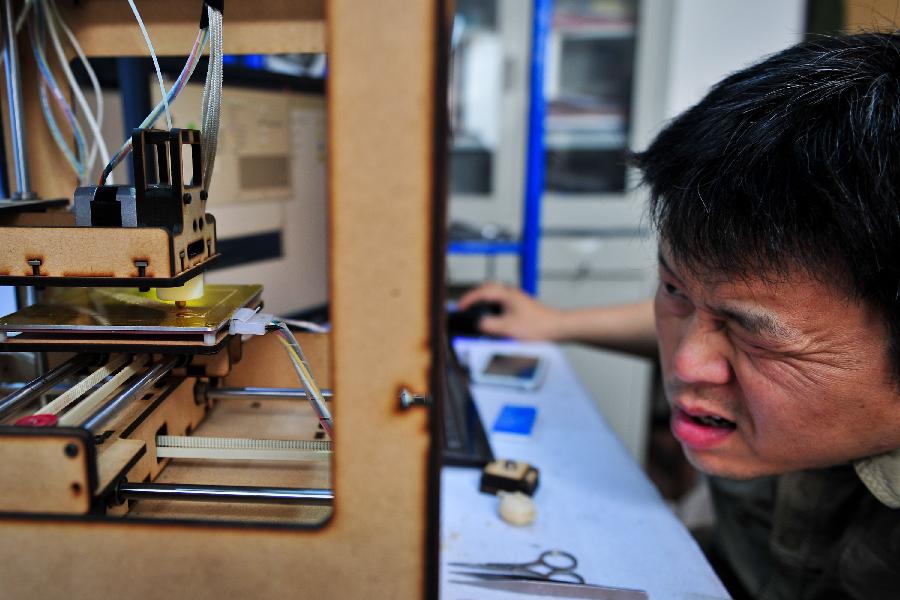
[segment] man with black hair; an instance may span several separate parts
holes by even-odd
[[[568,311],[551,309],[514,290],[490,284],[463,297],[462,308],[480,300],[502,303],[504,313],[481,319],[484,332],[527,339],[571,340],[659,358],[672,415],[671,427],[691,462],[710,477],[718,524],[710,558],[733,575],[735,597],[774,598],[900,598],[900,33],[812,39],[723,79],[702,101],[675,119],[635,161],[651,191],[650,214],[659,236],[659,287],[652,303]]]

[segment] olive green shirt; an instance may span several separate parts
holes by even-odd
[[[736,578],[751,597],[763,600],[795,600],[845,598],[871,599],[900,598],[900,450],[851,464],[746,481],[709,478],[717,521],[712,551],[732,569]]]

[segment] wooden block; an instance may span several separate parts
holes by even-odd
[[[93,460],[93,453],[86,435],[71,430],[41,431],[35,428],[17,427],[3,427],[0,433],[0,491],[0,512],[68,514],[86,514],[89,510],[92,492],[94,488],[89,461]]]
[[[113,483],[115,479],[123,473],[129,465],[133,463],[146,449],[145,441],[134,439],[116,439],[105,442],[98,447],[97,463],[98,467],[98,483],[97,490],[102,492]]]
[[[175,388],[161,401],[152,397],[145,400],[138,400],[132,408],[113,424],[114,435],[140,441],[146,445],[147,453],[135,467],[127,475],[129,481],[143,481],[149,474],[150,480],[155,479],[165,466],[168,459],[156,461],[156,438],[157,434],[183,435],[193,431],[199,426],[206,414],[206,405],[197,405],[194,400],[193,388],[195,383],[194,378],[187,378],[173,384]],[[158,389],[154,394],[160,394]]]

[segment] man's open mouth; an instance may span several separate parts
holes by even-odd
[[[686,416],[692,421],[700,425],[714,427],[729,429],[736,429],[736,423],[722,417],[711,415],[699,415],[695,416],[685,412]]]
[[[711,449],[723,443],[734,434],[738,425],[733,421],[716,414],[697,409],[686,409],[677,404],[673,406],[672,419],[672,432],[685,445],[695,450]]]

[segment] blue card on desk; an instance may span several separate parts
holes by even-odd
[[[532,432],[537,414],[537,409],[531,406],[515,405],[508,404],[503,406],[492,428],[493,432],[529,436]]]

